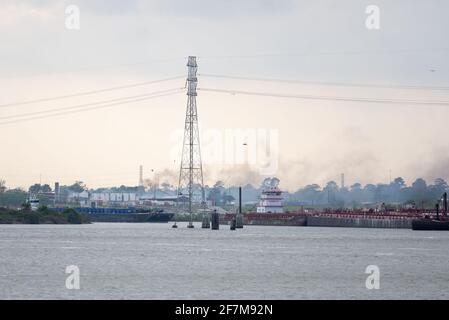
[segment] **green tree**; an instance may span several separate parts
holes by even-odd
[[[39,191],[47,193],[52,191],[51,187],[47,184],[45,184],[41,186],[41,190]]]
[[[402,177],[398,177],[394,179],[393,184],[395,186],[399,189],[404,188],[406,185],[404,179]]]
[[[301,200],[313,202],[311,203],[314,204],[317,202],[320,192],[320,186],[317,184],[310,184],[312,185],[307,185],[301,190],[299,190],[299,196]]]
[[[24,222],[28,224],[39,224],[40,220],[38,215],[34,213],[26,213],[24,216]]]
[[[325,203],[333,205],[334,204],[335,204],[337,199],[336,196],[338,190],[338,186],[336,182],[332,181],[329,181],[323,189],[323,195],[326,199]]]
[[[419,206],[426,203],[427,202],[432,200],[431,198],[430,200],[427,184],[425,180],[421,178],[417,178],[413,183],[411,187],[411,191],[410,195],[411,199],[409,200],[414,200],[417,205]]]
[[[67,214],[67,221],[71,224],[80,224],[82,223],[82,219],[81,215],[74,210],[72,209],[68,209],[63,212],[66,216]]]
[[[15,207],[19,207],[26,201],[28,194],[24,190],[18,189],[12,189],[1,192],[0,193],[0,206]]]
[[[437,178],[434,183],[435,188],[441,193],[447,192],[449,188],[447,182],[443,179],[441,178]]]
[[[68,189],[73,192],[80,193],[87,189],[86,188],[85,184],[81,181],[76,181],[73,185],[69,186]]]
[[[41,190],[41,185],[36,183],[36,184],[33,185],[29,187],[29,192],[32,193],[36,194],[40,192]]]
[[[223,198],[223,202],[224,200],[225,204],[229,204],[235,201],[235,198],[231,195],[224,195]]]
[[[224,190],[225,190],[224,186],[224,182],[220,181],[217,181],[214,185],[214,186],[209,192],[207,199],[208,200],[212,201],[215,205],[219,205],[223,203],[224,201]]]
[[[31,204],[28,202],[24,202],[21,207],[22,207],[22,210],[25,211],[31,211]]]

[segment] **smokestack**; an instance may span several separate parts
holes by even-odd
[[[60,186],[59,182],[55,182],[54,189],[54,201],[57,202],[59,201],[60,190]]]
[[[139,186],[143,186],[143,167],[144,166],[140,165],[139,170]]]

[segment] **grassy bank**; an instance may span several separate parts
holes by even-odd
[[[72,209],[68,209],[61,213],[56,212],[50,209],[45,207],[41,207],[36,211],[31,211],[28,207],[20,210],[15,210],[3,208],[0,208],[0,224],[81,224],[90,223],[89,218],[83,215],[81,215]]]

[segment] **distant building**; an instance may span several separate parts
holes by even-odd
[[[139,203],[139,198],[137,193],[133,192],[95,192],[90,194],[89,201],[91,205],[94,204],[94,206],[134,206]]]
[[[178,202],[182,202],[184,199],[180,195],[179,199],[174,195],[168,194],[164,192],[158,190],[157,192],[146,192],[141,195],[140,194],[139,200],[141,204],[148,205],[175,205],[177,201]]]
[[[78,203],[83,206],[88,204],[89,198],[89,193],[86,191],[78,192],[68,191],[66,198],[66,201],[70,203]]]
[[[137,193],[121,192],[101,192],[97,193],[91,193],[89,199],[91,201],[95,201],[114,202],[137,202],[138,198]]]
[[[160,192],[155,193],[153,192],[145,192],[142,194],[138,191],[111,191],[109,188],[92,192],[87,191],[79,192],[75,192],[68,190],[65,197],[60,201],[66,203],[79,205],[83,207],[87,206],[88,207],[132,207],[142,205],[147,206],[174,205],[177,201],[176,195],[171,195]]]

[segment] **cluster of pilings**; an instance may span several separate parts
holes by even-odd
[[[213,230],[219,230],[219,215],[216,209],[210,215],[206,213],[203,214],[202,227],[203,228],[207,228],[207,229],[211,228]],[[242,202],[242,190],[240,186],[239,189],[239,208],[238,212],[235,217],[231,220],[230,225],[230,230],[234,230],[237,228],[243,228]]]
[[[215,209],[212,214],[204,213],[203,215],[202,224],[202,228],[207,229],[211,228],[213,230],[219,230],[219,215]]]

